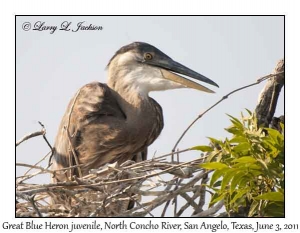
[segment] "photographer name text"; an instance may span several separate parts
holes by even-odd
[[[52,24],[48,24],[44,21],[37,21],[32,23],[30,22],[24,22],[22,25],[22,29],[25,31],[30,31],[49,32],[50,34],[54,34],[57,31],[73,32],[86,31],[102,31],[103,27],[99,25],[95,25],[91,23],[85,22],[87,21],[82,21],[75,23],[74,23],[70,21],[63,21],[61,24],[57,25]]]

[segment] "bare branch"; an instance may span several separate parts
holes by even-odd
[[[255,110],[258,121],[258,125],[260,126],[269,127],[269,125],[274,115],[277,104],[277,103],[279,96],[281,90],[284,85],[284,67],[285,67],[283,58],[277,64],[275,68],[273,74],[275,76],[268,80],[258,99],[258,105],[256,106],[256,110]]]
[[[224,201],[223,200],[221,201],[217,204],[209,209],[196,214],[191,216],[192,217],[212,217],[212,215],[213,215],[219,211],[223,206],[224,205]]]
[[[44,125],[39,121],[38,122],[42,127],[43,128],[39,131],[31,133],[27,135],[26,135],[18,141],[16,143],[16,147],[18,146],[25,141],[31,138],[39,136],[43,136],[43,137],[47,144],[50,148],[52,151],[52,147],[48,140],[47,141],[46,134],[46,129]]]
[[[46,130],[44,124],[42,122],[38,121],[38,122],[42,127],[45,131],[45,134],[44,132],[43,137],[45,141],[49,147],[52,152],[53,149],[51,145],[46,137]]]
[[[36,196],[32,195],[34,196],[30,197],[29,196],[29,200],[33,208],[36,212],[38,216],[39,217],[43,217],[35,203],[34,198]]]
[[[178,145],[183,138],[192,126],[201,118],[208,112],[226,99],[231,95],[237,92],[255,85],[257,85],[263,81],[283,73],[284,72],[280,72],[276,74],[271,74],[264,76],[260,78],[254,83],[250,84],[234,90],[224,96],[218,101],[198,116],[184,131],[175,144],[172,150],[172,153],[175,153],[175,151]]]
[[[44,128],[40,129],[42,130],[32,133],[31,133],[27,135],[26,135],[18,141],[16,142],[16,146],[20,145],[21,143],[31,138],[38,136],[44,135],[45,133],[46,132]]]
[[[71,119],[72,111],[73,113],[74,106],[79,95],[81,91],[81,88],[76,94],[75,98],[74,98],[68,117],[68,122],[66,126],[64,126],[65,129],[67,133],[67,137],[69,141],[70,151],[71,149],[72,154],[76,164],[74,165],[79,165],[79,163],[77,154],[74,148],[71,140],[71,136],[69,130],[70,123]],[[82,176],[81,168],[78,166],[77,168],[79,176],[79,177],[83,177]],[[69,166],[73,166],[72,159],[71,160],[71,155],[69,155]],[[72,170],[70,170],[70,175],[72,178]]]

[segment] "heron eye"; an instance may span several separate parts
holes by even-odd
[[[147,60],[151,60],[153,57],[154,56],[150,53],[145,53],[144,55],[144,59]]]

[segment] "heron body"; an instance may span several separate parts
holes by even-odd
[[[163,112],[159,104],[149,96],[149,92],[188,87],[207,92],[214,92],[205,87],[179,75],[183,74],[201,81],[217,86],[217,84],[205,77],[176,62],[152,45],[140,42],[136,42],[120,48],[111,59],[107,67],[108,71],[108,80],[107,84],[96,82],[90,83],[82,87],[71,100],[61,122],[54,146],[53,165],[54,170],[68,167],[76,164],[72,155],[72,147],[76,155],[83,175],[88,174],[90,169],[98,168],[108,163],[118,162],[120,164],[128,160],[135,160],[139,157],[146,160],[147,148],[159,135],[163,128]],[[66,174],[58,173],[54,179],[55,182],[66,180]],[[78,175],[77,169],[74,169],[74,174]]]
[[[81,88],[73,109],[69,125],[69,129],[70,135],[73,135],[72,140],[72,144],[76,151],[83,175],[86,175],[91,168],[98,168],[107,163],[119,162],[120,164],[133,158],[137,153],[142,152],[158,137],[163,127],[163,119],[161,106],[151,98],[147,98],[146,102],[142,98],[136,99],[134,103],[127,102],[128,100],[122,98],[122,94],[115,91],[105,84],[96,82],[85,85]],[[68,123],[70,109],[74,101],[75,96],[71,101],[60,125],[60,131],[57,136],[55,144],[55,162],[62,167],[69,167],[69,157],[70,151],[67,133],[65,127]]]

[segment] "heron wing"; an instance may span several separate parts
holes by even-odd
[[[96,136],[87,131],[87,127],[89,129],[93,128],[99,133],[100,130],[102,134],[108,133],[109,130],[106,122],[112,122],[108,120],[113,118],[118,119],[118,121],[126,119],[125,115],[118,104],[110,88],[105,84],[97,82],[93,82],[82,87],[70,101],[66,111],[62,119],[56,139],[54,144],[53,163],[52,169],[58,169],[68,167],[76,164],[71,150],[74,149],[76,154],[76,149],[80,147],[83,143],[87,144],[91,143]],[[88,145],[89,147],[96,146],[94,145]],[[88,132],[91,135],[87,135]],[[64,179],[62,176],[60,179]]]

